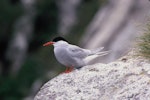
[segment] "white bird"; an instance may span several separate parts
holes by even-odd
[[[52,45],[54,46],[54,54],[59,63],[61,63],[61,64],[66,66],[66,68],[65,73],[69,73],[70,72],[75,68],[80,68],[86,65],[87,65],[87,64],[85,60],[90,56],[95,55],[102,56],[108,54],[109,51],[105,51],[101,52],[101,51],[103,48],[103,47],[93,50],[84,49],[79,47],[75,45],[70,44],[62,37],[57,37],[55,38],[51,41],[44,44],[43,45],[43,46],[47,46]]]

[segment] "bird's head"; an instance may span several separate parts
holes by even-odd
[[[53,40],[43,44],[43,46],[49,46],[57,43],[61,41],[65,42],[69,42],[67,40],[62,37],[55,37]]]

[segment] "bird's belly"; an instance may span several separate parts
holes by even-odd
[[[62,47],[60,51],[59,49],[54,50],[55,56],[58,61],[62,64],[68,67],[72,67],[70,66],[75,67],[81,67],[85,65],[83,60],[81,59],[75,58],[70,56],[67,52],[65,48],[63,50]]]

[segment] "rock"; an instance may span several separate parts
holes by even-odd
[[[150,99],[150,64],[149,62],[142,59],[135,59],[121,58],[120,60],[107,64],[102,64],[100,63],[92,65],[86,66],[78,70],[74,70],[73,72],[66,74],[61,74],[51,80],[44,85],[37,94],[34,99],[35,100],[146,100]]]

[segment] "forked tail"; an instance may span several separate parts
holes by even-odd
[[[106,55],[111,51],[101,51],[105,48],[103,47],[98,48],[93,50],[91,50],[91,54],[89,55],[95,55],[102,56]]]

